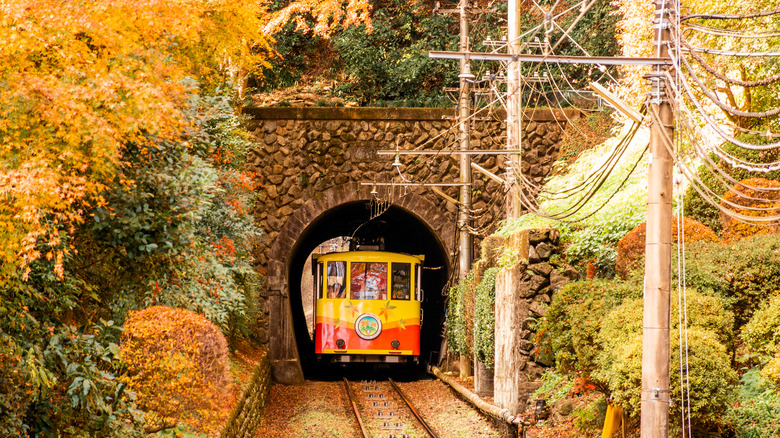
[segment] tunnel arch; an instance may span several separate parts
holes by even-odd
[[[358,228],[356,236],[369,237],[384,236],[385,250],[426,255],[426,274],[423,286],[427,292],[424,306],[425,321],[422,334],[421,359],[428,360],[432,352],[439,349],[441,326],[444,315],[444,298],[441,292],[447,283],[452,267],[451,259],[454,253],[455,235],[455,224],[446,214],[415,190],[388,200],[387,210],[371,220],[371,202],[374,197],[367,188],[352,184],[346,184],[323,192],[303,205],[283,224],[269,252],[267,283],[270,294],[268,303],[270,348],[275,380],[285,383],[302,382],[304,375],[315,373],[313,349],[308,333],[302,303],[300,281],[304,265],[310,253],[321,243],[333,237],[351,235]]]

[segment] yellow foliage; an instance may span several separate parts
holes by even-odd
[[[652,30],[653,11],[655,7],[653,0],[615,0],[611,3],[618,8],[618,13],[622,18],[616,25],[617,32],[616,39],[621,47],[622,55],[628,57],[653,57]],[[618,92],[625,100],[635,107],[642,104],[649,89],[647,82],[643,77],[651,70],[646,66],[627,65],[619,67],[622,74],[620,82],[621,88]]]
[[[230,394],[228,384],[227,342],[219,329],[202,315],[183,309],[175,309],[163,306],[154,306],[143,310],[131,312],[126,322],[121,347],[121,357],[127,368],[127,372],[121,379],[137,394],[139,407],[150,415],[152,425],[164,422],[182,422],[210,435],[216,434],[229,413]]]
[[[766,211],[757,211],[730,206],[724,202],[720,203],[725,207],[743,215],[758,217],[780,214],[780,191],[760,191],[746,188],[736,184],[724,196],[725,200],[743,207],[771,209]],[[769,223],[765,226],[748,224],[735,220],[723,213],[719,214],[722,225],[724,240],[734,240],[776,232],[780,229],[780,223],[776,222]],[[775,189],[780,188],[780,182],[761,178],[750,178],[740,182],[748,186],[771,188]],[[766,199],[766,201],[760,201],[748,198]]]
[[[768,362],[766,366],[762,369],[761,374],[765,377],[771,380],[776,386],[780,387],[780,352],[779,350],[774,358]]]

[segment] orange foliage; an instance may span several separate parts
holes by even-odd
[[[646,228],[646,222],[643,222],[621,239],[617,245],[617,252],[616,271],[621,277],[625,278],[631,270],[636,268],[637,263],[644,258],[645,252]],[[685,231],[685,242],[702,241],[714,242],[719,240],[714,231],[699,222],[683,216],[683,227]],[[677,225],[677,217],[673,217],[672,242],[677,242],[678,232]]]
[[[274,14],[264,27],[264,31],[268,34],[272,34],[278,31],[289,21],[295,21],[297,30],[307,32],[312,31],[316,36],[327,38],[339,22],[345,26],[366,24],[369,32],[372,30],[370,18],[371,6],[370,2],[366,0],[347,0],[346,2],[330,0],[300,0],[291,2],[285,7]],[[316,22],[313,28],[309,27],[305,19],[308,14],[312,15]]]
[[[122,161],[122,148],[130,142],[142,146],[158,139],[181,140],[187,125],[184,112],[193,87],[185,79],[192,76],[201,79],[221,75],[225,57],[230,57],[232,71],[261,63],[270,49],[259,28],[264,5],[258,2],[181,0],[67,2],[52,0],[8,0],[0,3],[0,81],[4,85],[0,98],[0,197],[4,198],[0,213],[0,265],[24,265],[44,255],[60,261],[69,249],[59,245],[58,232],[83,221],[88,208],[100,203],[100,192],[104,190]]]
[[[259,65],[268,65],[265,60],[272,51],[270,34],[292,19],[304,24],[303,16],[311,13],[316,22],[314,33],[324,35],[340,24],[346,25],[367,22],[370,6],[366,0],[307,0],[293,1],[276,13],[269,13],[266,0],[103,0],[99,1],[5,0],[0,3],[0,125],[0,267],[27,267],[31,261],[43,256],[56,260],[58,274],[62,275],[62,260],[70,248],[60,244],[59,233],[84,221],[91,208],[101,203],[100,194],[109,187],[123,159],[123,146],[133,143],[141,149],[163,139],[184,143],[189,122],[190,99],[198,84],[209,90],[227,83],[241,101],[247,75]],[[10,274],[4,269],[0,277]]]
[[[176,309],[163,306],[154,306],[143,310],[131,312],[125,324],[121,348],[121,357],[127,367],[127,374],[121,378],[137,394],[139,407],[149,414],[150,426],[172,422],[182,422],[211,436],[218,434],[221,426],[228,416],[232,397],[228,383],[228,358],[227,342],[219,329],[202,315],[183,309]]]
[[[743,215],[755,217],[770,216],[780,214],[780,191],[771,191],[763,192],[735,185],[723,196],[725,200],[743,207],[758,208],[771,208],[764,212],[734,207],[721,202],[722,206]],[[736,220],[721,212],[719,216],[722,224],[724,240],[736,240],[763,234],[774,233],[780,230],[780,225],[777,221],[769,223],[765,226],[747,224]],[[780,188],[780,182],[761,178],[752,178],[741,181],[742,184],[750,186],[776,189]],[[749,197],[766,199],[766,201],[750,200]]]

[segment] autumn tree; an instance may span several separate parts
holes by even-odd
[[[0,261],[0,405],[0,436],[140,436],[139,419],[127,387],[116,379],[123,371],[117,358],[121,328],[116,324],[130,311],[157,303],[189,308],[203,314],[233,336],[251,321],[252,293],[256,280],[249,248],[256,232],[250,212],[254,179],[240,168],[250,141],[233,107],[248,73],[263,63],[272,49],[265,28],[276,21],[263,2],[230,0],[175,0],[79,2],[0,0]],[[334,11],[324,3],[309,2],[301,11]]]

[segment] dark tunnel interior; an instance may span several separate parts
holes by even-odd
[[[450,275],[450,263],[445,249],[436,234],[418,217],[405,209],[392,205],[375,218],[371,219],[372,210],[370,201],[357,201],[344,204],[330,210],[318,218],[304,231],[294,247],[288,271],[288,281],[294,328],[301,363],[305,377],[321,377],[323,370],[318,369],[313,342],[309,337],[302,299],[301,282],[302,275],[311,275],[311,272],[303,272],[306,261],[312,251],[322,243],[339,236],[354,236],[355,240],[367,242],[383,237],[385,251],[425,255],[425,267],[422,286],[426,295],[422,305],[424,320],[421,330],[421,349],[420,354],[421,368],[430,361],[437,362],[441,345],[445,298],[442,292]]]

